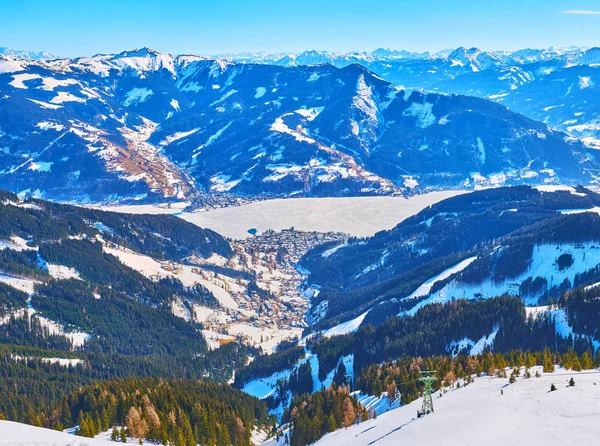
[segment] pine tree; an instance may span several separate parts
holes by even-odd
[[[546,347],[544,351],[543,358],[543,371],[546,373],[553,373],[555,369],[553,357],[551,353],[550,352],[549,348]]]
[[[125,427],[121,427],[120,432],[120,441],[123,443],[127,443],[127,435],[125,429]]]
[[[107,408],[103,409],[101,417],[102,431],[108,431],[108,430],[110,427],[110,421],[107,409],[105,409]]]
[[[119,440],[119,435],[118,431],[116,427],[113,427],[113,428],[110,439],[115,442]]]
[[[195,446],[196,443],[191,425],[188,417],[184,411],[180,411],[178,425],[182,430],[186,443],[186,445],[191,446]]]
[[[334,414],[330,414],[328,418],[327,425],[327,432],[332,432],[336,430],[337,428],[335,419],[333,415]]]
[[[186,446],[186,442],[185,437],[181,429],[178,429],[177,432],[175,442],[175,446]]]
[[[593,368],[593,366],[590,349],[589,351],[589,349],[585,351],[581,357],[581,365],[584,370],[588,370]]]

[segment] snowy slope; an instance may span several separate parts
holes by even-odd
[[[481,297],[486,298],[498,296],[505,294],[519,295],[519,285],[528,278],[543,278],[547,280],[547,287],[560,284],[567,279],[572,286],[576,275],[589,270],[600,264],[600,250],[593,241],[585,243],[543,244],[534,246],[530,265],[527,270],[518,276],[499,282],[488,279],[475,284],[467,284],[457,279],[450,282],[440,290],[411,309],[409,314],[414,314],[418,309],[432,302],[445,302],[452,298],[474,299]],[[556,264],[556,259],[563,254],[570,255],[573,260],[571,267],[560,270]],[[535,304],[538,296],[534,295],[524,300],[530,305]]]
[[[333,327],[323,332],[323,336],[327,337],[343,335],[351,333],[356,332],[366,317],[370,310],[368,310],[360,315],[354,319],[344,322]]]
[[[13,446],[89,446],[113,445],[116,443],[109,441],[80,437],[66,433],[9,421],[0,421],[0,445]]]
[[[440,398],[434,397],[435,413],[420,419],[415,418],[422,399],[355,426],[329,434],[319,441],[318,445],[375,445],[379,446],[405,444],[416,445],[453,445],[478,446],[483,444],[503,446],[508,444],[521,445],[586,445],[597,444],[600,440],[600,384],[600,371],[575,372],[558,369],[554,374],[543,374],[541,378],[520,379],[510,386],[507,379],[482,377],[466,387],[451,391]],[[575,377],[576,387],[565,387],[570,377]],[[559,388],[556,392],[549,392],[551,382]],[[502,388],[505,395],[499,394]]]

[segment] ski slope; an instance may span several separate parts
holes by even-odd
[[[587,445],[600,444],[600,370],[575,372],[558,368],[554,374],[542,374],[542,378],[517,379],[516,383],[508,385],[508,379],[483,377],[475,379],[475,383],[448,392],[440,398],[435,393],[434,398],[435,413],[416,419],[416,412],[422,403],[421,399],[407,405],[380,415],[375,419],[328,434],[319,441],[317,445],[362,445],[379,446],[407,444],[413,446],[427,445],[468,446],[545,445]],[[567,387],[567,382],[571,376],[575,379],[576,387]],[[557,391],[549,392],[551,382],[557,386]]]
[[[344,322],[333,327],[323,332],[323,336],[327,337],[343,335],[351,333],[356,332],[366,317],[370,310],[366,311],[354,319]]]

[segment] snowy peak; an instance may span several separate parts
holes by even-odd
[[[33,60],[40,61],[56,59],[59,57],[55,55],[46,51],[37,52],[33,52],[28,50],[17,50],[11,49],[4,47],[0,47],[0,55],[5,55],[10,56],[21,59]]]
[[[579,60],[581,64],[589,65],[596,64],[600,64],[600,47],[593,47],[588,50],[584,53],[581,56]]]
[[[501,62],[498,56],[492,53],[486,52],[474,47],[467,49],[463,47],[459,47],[450,54],[448,55],[448,59],[454,65],[462,67],[468,66],[474,71],[485,70],[497,65]]]
[[[176,76],[174,65],[174,57],[169,54],[164,54],[145,47],[144,48],[123,52],[110,58],[110,62],[119,67],[124,69],[129,68],[139,73],[154,71],[167,70],[174,76]]]

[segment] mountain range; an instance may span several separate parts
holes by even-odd
[[[600,65],[600,48],[581,48],[577,47],[538,49],[524,49],[512,52],[502,51],[486,51],[476,48],[460,48],[433,53],[417,53],[379,49],[372,52],[339,54],[322,51],[308,51],[296,54],[256,55],[226,55],[230,60],[291,66],[305,64],[328,63],[338,67],[343,67],[357,62],[395,85],[413,89],[426,89],[482,97],[500,102],[515,111],[573,135],[586,138],[587,142],[596,145],[600,130],[597,120],[600,112],[594,99],[599,94],[596,86]]]
[[[39,61],[0,56],[0,187],[28,196],[79,202],[123,200],[159,201],[189,198],[201,193],[253,196],[325,196],[406,194],[436,188],[461,188],[520,183],[593,183],[599,166],[589,145],[487,99],[446,93],[402,89],[371,71],[372,66],[352,63],[341,68],[328,64],[287,66],[232,61],[195,56],[173,56],[144,48],[113,55]],[[378,54],[414,63],[436,63],[465,57],[483,68],[502,60],[498,55],[458,49],[446,56],[410,58],[391,52]],[[581,89],[581,103],[589,89]],[[529,55],[535,59],[545,55]]]

